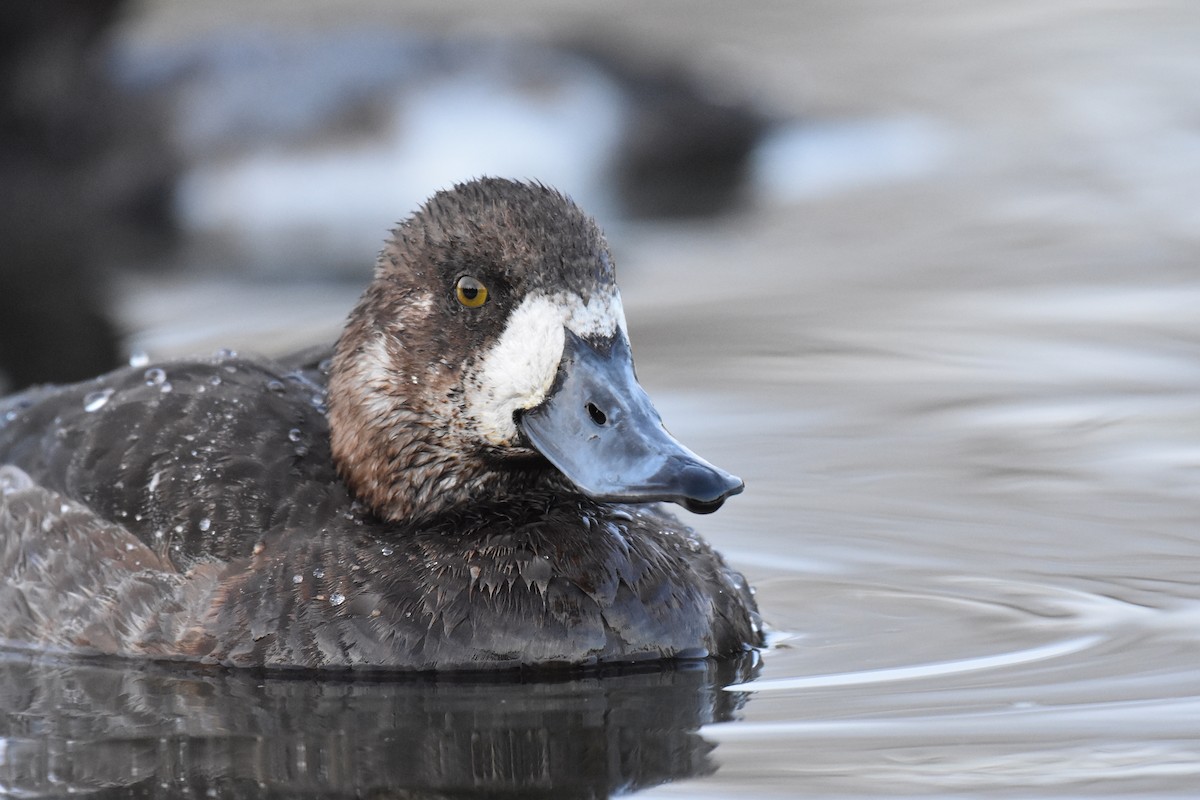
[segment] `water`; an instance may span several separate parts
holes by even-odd
[[[718,686],[753,675],[754,659],[680,669],[651,668],[599,678],[578,677],[524,684],[500,679],[466,682],[444,680],[368,681],[264,679],[243,673],[203,673],[184,669],[41,663],[10,657],[0,663],[0,686],[5,687],[7,706],[0,749],[0,790],[17,797],[354,797],[500,796],[591,797],[650,786],[683,777],[713,773],[712,744],[697,733],[704,724],[731,719],[746,697]]]
[[[611,230],[640,376],[676,436],[747,482],[747,492],[695,524],[748,575],[774,636],[761,661],[553,682],[491,683],[310,681],[11,659],[0,666],[0,777],[13,795],[62,796],[71,788],[101,797],[310,796],[597,796],[636,790],[639,797],[1193,797],[1200,782],[1200,280],[1195,188],[1200,182],[1198,15],[1185,3],[922,4],[923,13],[859,2],[767,4],[683,14],[668,2],[643,11],[641,31],[666,46],[718,40],[717,56],[754,74],[779,103],[834,118],[921,120],[920,169],[785,187],[767,185],[757,205],[722,221]],[[275,287],[202,277],[185,286],[140,276],[121,301],[137,347],[158,356],[225,346],[282,351],[333,334],[361,286]]]
[[[668,421],[684,415],[692,431],[676,431],[704,452],[729,451],[750,488],[742,502],[704,526],[749,574],[769,622],[787,634],[765,657],[761,677],[739,688],[751,692],[741,722],[704,728],[721,768],[713,778],[662,789],[658,794],[694,797],[763,796],[1190,796],[1200,783],[1200,586],[1195,578],[1200,536],[1196,532],[1200,373],[1195,367],[1200,325],[1185,301],[1195,287],[1155,291],[1123,287],[1033,287],[987,292],[942,286],[915,292],[868,288],[800,319],[750,323],[754,309],[722,319],[726,328],[750,337],[711,368],[730,382],[747,381],[755,390],[722,393],[719,413],[705,420],[695,398],[669,395],[662,404]],[[719,354],[721,338],[697,325],[658,349],[657,359],[686,361],[684,347]],[[809,355],[770,351],[772,341],[811,341]]]

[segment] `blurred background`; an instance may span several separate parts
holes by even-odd
[[[301,319],[322,329],[297,333],[301,345],[334,332],[341,313],[295,306],[307,283],[360,285],[387,230],[436,190],[484,173],[539,180],[564,190],[606,224],[618,246],[638,255],[637,237],[688,239],[724,223],[746,232],[757,215],[855,187],[913,179],[943,163],[954,145],[948,124],[913,103],[868,107],[828,88],[812,70],[802,28],[829,12],[764,6],[736,13],[706,8],[700,28],[683,7],[659,9],[467,5],[282,3],[189,5],[145,0],[21,0],[6,14],[3,71],[3,237],[12,256],[3,268],[6,310],[0,364],[9,387],[87,377],[137,351],[166,357],[233,336],[269,350],[287,346]],[[731,282],[694,281],[688,293],[722,297]],[[351,299],[339,290],[331,308]]]
[[[602,221],[615,253],[640,376],[679,438],[748,481],[747,493],[696,525],[750,577],[776,636],[739,722],[706,727],[718,773],[653,790],[683,796],[937,794],[941,796],[1096,796],[1188,796],[1200,778],[1200,585],[1200,415],[1200,12],[1187,0],[679,2],[414,2],[23,0],[5,6],[0,51],[0,384],[80,379],[143,352],[156,359],[228,347],[274,354],[332,339],[364,284],[386,231],[434,190],[483,173],[542,180],[568,192]]]

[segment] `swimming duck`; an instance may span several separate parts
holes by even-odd
[[[332,351],[272,362],[224,352],[210,358],[128,367],[78,385],[40,388],[0,401],[0,637],[6,644],[55,651],[191,661],[237,667],[462,670],[591,665],[655,659],[699,658],[737,653],[761,643],[755,602],[744,579],[690,529],[655,503],[669,500],[699,513],[714,511],[744,484],[685,448],[668,433],[635,376],[611,255],[595,223],[566,197],[544,186],[483,178],[437,194],[396,230],[378,258],[375,274]]]

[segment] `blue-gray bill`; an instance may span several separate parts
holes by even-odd
[[[740,479],[709,463],[678,442],[663,426],[660,415],[635,377],[629,345],[622,334],[594,345],[568,330],[562,359],[554,388],[542,404],[521,414],[517,423],[529,442],[582,491],[594,499],[617,502],[673,501],[698,514],[716,511],[728,497],[741,492],[745,485]]]

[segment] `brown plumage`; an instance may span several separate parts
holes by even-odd
[[[331,358],[271,362],[226,355],[123,370],[74,386],[44,388],[0,401],[0,465],[0,518],[0,636],[11,644],[74,652],[189,660],[239,666],[447,670],[564,665],[729,654],[760,643],[756,607],[744,580],[691,530],[654,506],[611,503],[585,497],[518,432],[502,442],[481,433],[480,415],[463,397],[524,297],[614,293],[611,260],[595,225],[568,200],[543,187],[486,179],[440,194],[396,231]],[[496,300],[476,310],[455,300],[455,281],[463,274],[482,276]]]

